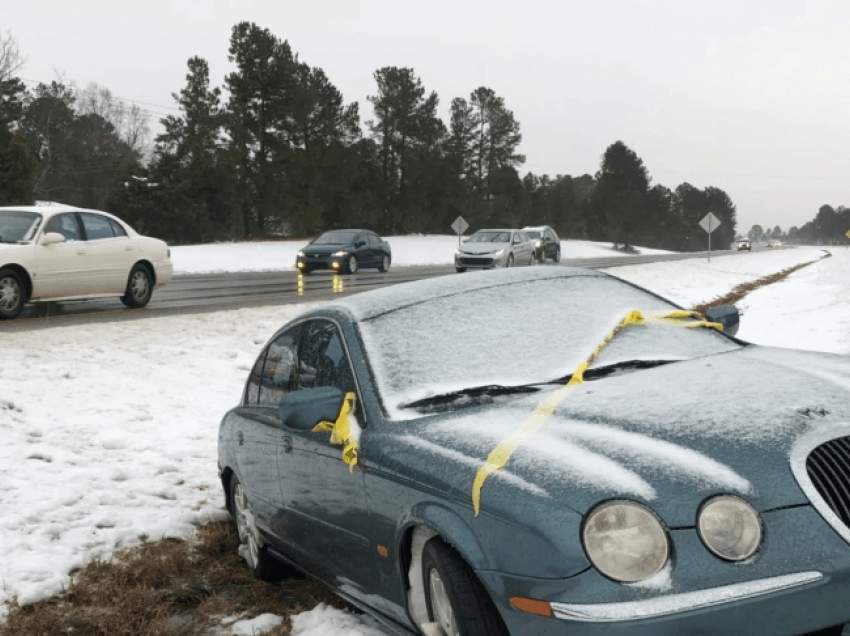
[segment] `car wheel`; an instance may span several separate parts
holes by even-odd
[[[462,273],[466,272],[466,268],[462,267],[455,267],[457,273]]]
[[[350,255],[347,261],[347,269],[348,273],[353,274],[357,272],[358,268],[358,262],[356,256]]]
[[[512,253],[509,255],[505,266],[506,268],[513,267],[514,263],[514,257]]]
[[[470,568],[455,551],[439,538],[432,538],[424,547],[422,561],[422,569],[427,611],[429,620],[438,624],[446,636],[508,636],[508,633],[495,606],[487,593]]]
[[[25,292],[25,286],[20,276],[12,269],[7,268],[0,270],[0,319],[12,319],[18,316],[22,309],[24,304]]]
[[[539,253],[535,254],[535,260],[541,264],[545,263],[546,259],[546,255],[545,248],[543,248]]]
[[[557,247],[553,258],[553,262],[555,263],[559,263],[560,261],[560,247]]]
[[[246,491],[235,476],[231,480],[230,487],[232,510],[240,544],[238,550],[240,556],[244,559],[249,570],[254,577],[263,580],[270,580],[270,568],[271,558],[268,554],[266,547],[261,544],[259,532],[257,528],[251,504]]]
[[[129,276],[127,286],[125,293],[121,298],[121,302],[128,307],[142,307],[148,304],[152,294],[153,288],[153,279],[150,270],[144,265],[140,264],[136,264],[132,269]]]
[[[389,270],[390,264],[390,258],[388,255],[384,254],[382,259],[381,264],[379,267],[379,271],[383,272],[387,272]]]

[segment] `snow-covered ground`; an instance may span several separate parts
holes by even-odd
[[[258,271],[295,270],[296,254],[307,244],[307,240],[299,241],[267,241],[244,243],[221,243],[206,245],[172,247],[172,259],[176,274],[246,271]],[[391,247],[393,264],[399,266],[440,265],[451,265],[454,261],[454,253],[458,246],[458,237],[445,235],[411,235],[386,238]],[[628,256],[622,252],[613,250],[611,243],[565,240],[561,242],[562,259]],[[668,254],[672,252],[639,247],[640,254]]]
[[[226,516],[216,472],[216,436],[221,415],[239,400],[247,373],[266,340],[280,325],[316,304],[301,304],[254,308],[98,324],[77,323],[26,332],[0,333],[0,436],[0,606],[14,594],[27,603],[58,593],[67,585],[70,569],[146,538],[190,536],[196,524]],[[739,337],[756,343],[850,354],[850,248],[827,248],[834,255],[800,271],[781,283],[754,292],[738,305],[744,310]],[[609,271],[688,306],[713,299],[738,285],[799,263],[820,259],[824,252],[821,248],[801,248],[664,263],[613,268]],[[258,245],[270,245],[279,251],[284,243],[173,247],[173,256],[178,272],[261,270]],[[300,636],[374,636],[383,633],[372,620],[320,606],[297,617],[293,634]],[[456,237],[406,237],[393,240],[393,250],[423,264],[450,262]],[[596,255],[608,245],[578,244],[563,257]],[[292,267],[296,245],[276,269]]]

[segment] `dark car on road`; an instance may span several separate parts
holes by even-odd
[[[392,258],[390,244],[370,230],[331,230],[319,236],[298,252],[296,266],[301,273],[308,274],[315,270],[327,270],[352,274],[363,268],[376,268],[382,272],[388,271]]]
[[[534,242],[535,250],[535,256],[538,262],[542,263],[549,259],[556,263],[560,262],[561,246],[560,240],[555,230],[548,226],[539,226],[535,227],[527,227],[523,229],[527,236]]]
[[[512,269],[436,278],[363,293],[307,311],[275,333],[252,367],[240,404],[224,415],[219,432],[219,475],[242,542],[239,550],[254,575],[267,576],[281,560],[314,576],[398,634],[444,633],[452,636],[609,635],[638,636],[686,634],[794,636],[813,633],[839,635],[850,614],[850,357],[752,345],[734,337],[739,312],[732,307],[711,308],[704,317],[613,276],[591,270],[559,267]]]

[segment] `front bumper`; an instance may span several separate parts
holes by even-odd
[[[533,636],[671,636],[685,634],[728,636],[766,634],[773,636],[799,636],[850,621],[850,548],[810,506],[764,513],[765,541],[759,553],[750,562],[734,564],[717,560],[705,549],[693,528],[669,531],[674,558],[669,581],[660,586],[621,585],[607,579],[591,568],[571,578],[559,580],[531,579],[481,571],[477,572],[498,606],[512,636]],[[549,601],[553,613],[550,618],[523,612],[511,606],[509,599],[515,596]]]
[[[327,270],[340,272],[345,271],[345,257],[310,257],[306,256],[304,257],[298,257],[296,263],[296,267],[299,271],[310,270],[308,271],[321,270]]]
[[[504,266],[506,255],[496,256],[489,254],[474,255],[470,254],[455,254],[455,266],[470,269],[478,268],[479,269],[487,269]]]

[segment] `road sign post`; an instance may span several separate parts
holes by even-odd
[[[711,246],[711,233],[720,226],[721,222],[711,211],[707,215],[700,220],[699,224],[708,234],[708,261],[710,264]]]
[[[458,246],[460,249],[461,243],[461,237],[463,233],[469,226],[468,224],[462,216],[458,216],[452,224],[451,227],[455,230],[458,235]]]

